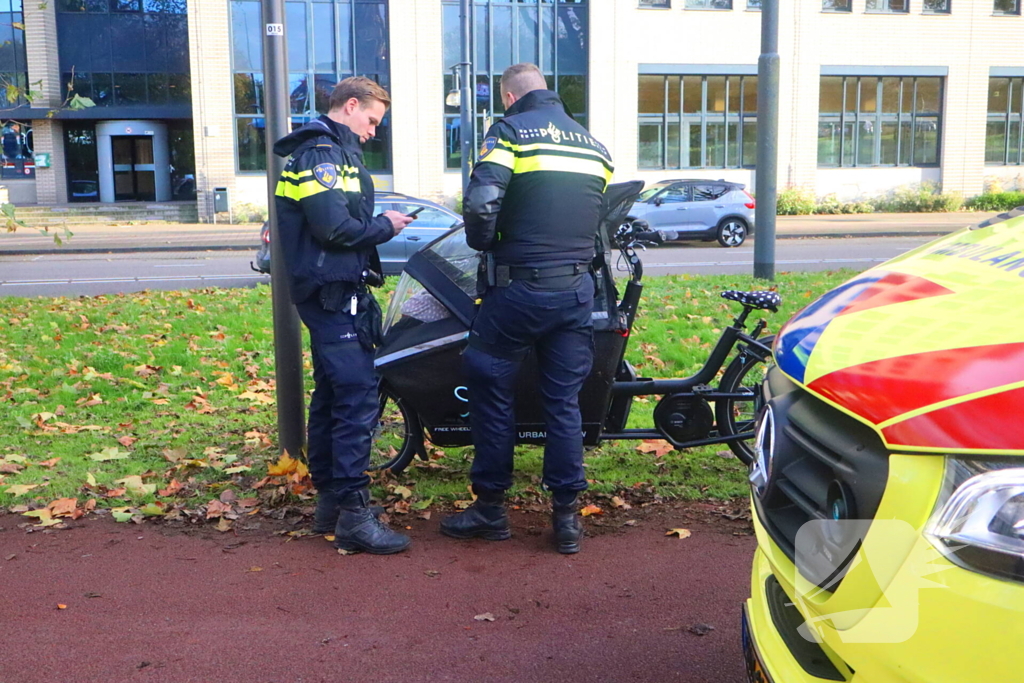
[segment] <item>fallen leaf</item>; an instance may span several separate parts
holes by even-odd
[[[456,509],[463,510],[467,509],[474,502],[471,500],[456,500],[453,504]]]
[[[117,439],[118,443],[127,448],[129,448],[138,440],[136,437],[126,436],[121,437]]]
[[[178,448],[176,449],[164,449],[162,452],[162,456],[169,462],[175,463],[187,457],[187,450],[183,448]]]
[[[154,502],[146,505],[139,509],[140,513],[145,516],[150,517],[163,516],[166,512],[165,506],[158,502]]]
[[[145,495],[156,493],[157,484],[145,484],[140,475],[132,475],[115,481],[115,483],[122,484],[127,491],[134,494]]]
[[[14,553],[12,553],[4,557],[6,561],[10,561],[16,558],[18,554]]]
[[[244,472],[251,470],[250,466],[241,465],[239,466],[235,466],[223,469],[223,472],[227,474],[234,474]]]
[[[492,622],[496,620],[495,616],[491,613],[487,613],[479,614],[473,617],[477,621],[485,621]]]
[[[393,493],[402,497],[403,500],[407,500],[413,495],[412,490],[407,487],[403,486],[395,486],[393,489]]]
[[[47,468],[51,468],[55,466],[62,458],[56,457],[47,460],[36,463],[36,465]]]
[[[162,497],[169,497],[174,495],[183,488],[181,484],[177,479],[172,479],[167,488],[157,491],[158,495]]]
[[[586,506],[580,510],[580,514],[585,517],[587,516],[603,514],[603,510],[597,505],[590,504]]]
[[[97,486],[97,482],[94,476],[91,472],[87,472],[87,476],[86,485],[91,488],[95,488]]]
[[[116,522],[127,522],[131,520],[132,516],[130,509],[126,507],[120,508],[111,508],[111,513]]]
[[[67,607],[67,605],[58,603],[57,605],[57,609],[60,610],[65,610]]]
[[[630,510],[632,506],[625,502],[625,500],[618,496],[613,496],[611,500],[614,507],[619,508],[626,510]]]
[[[2,462],[0,465],[0,474],[16,474],[20,472],[23,468],[22,466],[15,463]]]
[[[436,570],[427,570],[424,573],[427,577],[431,578],[435,578],[440,575],[440,571]]]
[[[50,511],[53,517],[72,516],[77,508],[77,498],[61,498],[50,503],[47,507]]]
[[[662,440],[644,440],[641,444],[636,447],[636,451],[643,453],[653,453],[657,457],[661,457],[676,450],[671,444]]]
[[[219,522],[215,528],[219,531],[223,533],[231,530],[233,522],[225,518],[221,518]]]
[[[708,634],[714,630],[714,626],[707,624],[699,623],[695,624],[688,629],[689,632],[699,636],[704,636]]]
[[[232,508],[231,504],[226,504],[218,500],[212,500],[208,503],[207,508],[206,519],[212,519],[223,516],[223,514],[231,512]]]
[[[39,484],[29,484],[25,485],[12,485],[7,488],[5,492],[17,496],[23,495],[40,486]]]
[[[130,454],[115,447],[107,447],[98,452],[89,454],[88,457],[93,460],[98,462],[102,462],[121,459],[128,459]]]
[[[680,539],[686,539],[692,535],[690,530],[683,528],[674,528],[668,530],[665,535],[668,536],[676,535]]]
[[[263,571],[263,568],[258,566],[252,566],[246,571],[251,572],[259,572]]]
[[[286,450],[276,463],[268,465],[268,475],[273,476],[284,476],[298,471],[299,461],[290,457]]]

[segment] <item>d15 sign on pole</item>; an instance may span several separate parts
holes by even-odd
[[[275,200],[276,185],[286,161],[273,153],[273,144],[290,132],[287,50],[284,26],[285,18],[284,0],[262,0],[262,16],[265,29],[263,37],[263,55],[268,195],[268,207],[271,242],[271,272],[279,445],[293,457],[303,457],[305,450],[305,408],[302,363],[302,343],[299,317],[290,296],[282,246],[279,236]]]
[[[754,264],[754,277],[773,280],[775,273],[775,250],[777,199],[778,133],[780,62],[778,49],[779,0],[763,0],[761,16],[761,54],[758,61],[758,93],[756,177],[755,182],[756,204]]]

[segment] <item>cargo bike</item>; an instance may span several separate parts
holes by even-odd
[[[592,270],[596,285],[593,314],[595,353],[593,368],[580,394],[584,446],[595,446],[604,441],[664,439],[677,449],[724,443],[744,462],[749,462],[762,381],[771,355],[772,336],[762,336],[768,323],[762,317],[747,331],[748,318],[754,310],[776,311],[781,299],[776,292],[723,291],[720,295],[741,307],[731,325],[725,327],[701,369],[690,378],[641,378],[625,357],[643,290],[643,265],[638,250],[661,243],[664,237],[641,221],[626,222],[627,213],[643,187],[642,180],[608,186]],[[385,314],[383,342],[374,361],[380,376],[380,417],[375,434],[371,468],[401,472],[417,456],[426,459],[426,440],[440,448],[472,445],[469,423],[469,399],[462,375],[462,357],[477,304],[476,277],[480,254],[468,246],[461,225],[410,257]],[[535,400],[538,383],[536,362],[531,354],[523,363],[518,378],[516,401],[517,444],[544,444],[546,429],[540,402]],[[627,427],[634,398],[639,396],[658,397],[650,426]],[[617,268],[629,274],[620,299],[614,276]]]

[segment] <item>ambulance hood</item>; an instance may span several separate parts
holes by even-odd
[[[958,452],[1024,455],[1024,323],[1021,313],[1024,302],[1024,207],[973,227],[961,230],[867,271],[822,296],[791,319],[777,337],[774,356],[781,371],[804,388],[877,430],[887,445],[897,451]]]

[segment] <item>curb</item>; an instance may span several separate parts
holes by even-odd
[[[136,253],[227,251],[256,251],[260,248],[258,244],[252,245],[198,245],[164,246],[97,247],[30,249],[0,249],[0,256],[28,256],[58,254],[74,255]],[[947,231],[891,231],[869,232],[823,232],[776,234],[776,239],[817,239],[871,237],[937,237],[949,234],[954,230]],[[751,236],[751,240],[756,241],[756,232]]]

